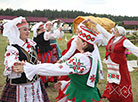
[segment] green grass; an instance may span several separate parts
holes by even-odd
[[[1,78],[0,85],[0,95],[2,90],[2,89],[5,83],[5,77],[3,75],[4,66],[3,64],[5,49],[8,42],[8,40],[4,37],[0,35],[0,80]],[[134,70],[134,71],[130,73],[132,82],[132,89],[134,101],[132,102],[138,102],[138,86],[137,88],[138,84],[137,86],[138,80],[138,69]],[[55,98],[57,96],[58,92],[57,90],[53,88],[54,84],[53,83],[49,83],[49,87],[46,90],[48,94],[50,101],[50,102],[54,102],[56,101]],[[107,71],[106,66],[107,65],[103,64],[103,68],[105,80],[99,80],[98,87],[100,90],[101,94],[102,94],[105,88],[106,84],[106,77]],[[65,49],[66,49],[66,44],[67,42],[63,39],[65,39],[64,36],[62,40],[57,40],[60,47],[62,51]],[[105,55],[105,47],[99,47],[100,52],[101,56],[102,61],[103,60]],[[130,60],[133,60],[137,58],[135,56],[131,54],[131,55],[128,56],[129,61]],[[67,36],[68,41],[70,39],[72,35],[70,34],[66,34]],[[107,99],[103,99],[102,102],[108,102]],[[32,34],[29,36],[32,37]]]
[[[0,81],[1,79],[0,84],[0,93],[1,93],[3,86],[5,82],[5,77],[3,75],[4,67],[3,63],[4,59],[4,55],[6,46],[8,43],[8,42],[7,38],[4,37],[0,35]]]

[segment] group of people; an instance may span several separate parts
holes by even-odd
[[[129,41],[125,36],[126,33],[124,27],[120,26],[115,26],[112,34],[108,33],[104,28],[95,22],[89,19],[83,21],[79,24],[76,32],[76,36],[71,39],[67,44],[67,49],[62,52],[62,57],[55,63],[53,62],[52,49],[50,42],[50,40],[56,40],[64,35],[61,28],[57,28],[53,31],[48,29],[48,26],[52,26],[53,23],[49,21],[45,24],[41,23],[37,24],[33,27],[34,38],[33,41],[29,39],[29,25],[24,17],[18,17],[4,24],[3,35],[8,37],[9,43],[6,49],[4,65],[5,65],[4,75],[7,76],[6,83],[1,96],[1,101],[4,102],[49,102],[49,100],[43,82],[46,83],[48,78],[54,77],[61,76],[59,81],[55,84],[55,88],[59,89],[59,93],[58,102],[101,102],[101,98],[107,98],[111,102],[133,102],[133,98],[131,81],[128,69],[127,62],[125,55],[125,50],[128,49],[132,53],[138,57],[138,47]],[[105,55],[107,67],[107,84],[105,89],[103,95],[101,95],[97,85],[99,78],[103,79],[103,73],[101,60],[97,44],[99,42],[102,40],[102,35],[106,38],[108,42],[106,48],[106,53]],[[95,25],[98,33],[92,29],[88,28],[84,23],[89,22]],[[45,76],[45,78],[41,77],[39,76]],[[45,31],[45,26],[47,28]]]

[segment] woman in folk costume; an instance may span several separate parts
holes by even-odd
[[[31,29],[33,31],[33,38],[32,39],[33,39],[33,41],[35,41],[36,42],[36,51],[37,51],[37,53],[39,53],[39,45],[41,49],[40,49],[40,52],[43,52],[41,50],[44,50],[42,49],[43,48],[42,45],[40,43],[38,43],[37,38],[38,37],[38,34],[40,36],[41,33],[45,32],[44,25],[43,22],[38,22],[38,23],[36,23],[35,25],[33,25],[32,29]],[[40,58],[40,55],[38,59],[42,59]],[[43,46],[45,46],[43,45]],[[35,40],[36,40],[36,41]]]
[[[58,63],[60,63],[67,60],[77,53],[80,53],[79,49],[78,51],[76,47],[77,46],[76,43],[77,39],[77,35],[76,35],[75,35],[68,41],[67,45],[67,49],[65,49],[62,53],[62,57],[61,57],[59,61],[58,59]],[[68,83],[69,82],[70,78],[66,75],[67,76],[61,76],[59,81],[63,81],[63,82],[64,85],[61,85],[65,87],[62,87],[62,91],[60,88],[59,90],[59,94],[56,99],[57,99],[57,102],[62,102],[64,99],[64,102],[67,98],[64,93],[68,85]],[[99,53],[98,49],[97,51],[95,50],[97,49],[96,47],[93,53],[94,55],[96,51],[96,54],[98,54],[98,58],[100,62],[99,61],[100,67],[102,70],[102,65]],[[97,39],[96,43],[100,43],[102,40],[101,36],[99,35],[101,34],[97,35],[98,37],[98,41]],[[76,34],[78,34],[79,29],[77,27],[76,32]],[[86,20],[85,19],[82,23],[82,24],[88,21]],[[68,82],[67,82],[64,83],[64,81],[69,81]],[[57,84],[60,82],[55,83]]]
[[[38,22],[40,23],[36,23],[32,28],[33,34],[33,39],[36,43],[36,51],[38,56],[38,60],[42,62],[40,63],[53,63],[52,51],[52,47],[50,45],[50,41],[49,40],[45,40],[44,37],[44,31],[45,33],[44,24],[42,22]],[[49,86],[48,85],[48,81],[49,77],[44,76],[40,76],[41,80],[45,83],[45,87]]]
[[[32,79],[33,80],[28,80],[25,74],[26,73],[15,73],[13,70],[13,68],[16,62],[21,61],[26,61],[34,65],[38,63],[37,56],[37,55],[34,50],[35,42],[29,39],[29,26],[24,17],[19,17],[7,22],[4,26],[3,36],[4,36],[8,37],[9,43],[9,44],[6,49],[4,65],[5,65],[4,75],[7,76],[6,83],[6,84],[2,93],[0,102],[49,102],[49,100],[44,86],[42,82],[37,74],[36,73]]]
[[[69,60],[69,58],[70,58],[76,54],[76,53],[80,53],[80,51],[76,49],[76,42],[78,37],[76,36],[78,35],[75,35],[79,33],[77,33],[78,29],[77,31],[76,29],[76,33],[67,43],[67,49],[66,49],[62,52],[62,56],[57,62],[57,63],[61,63],[67,61],[65,60]],[[64,98],[66,101],[66,99],[65,95],[63,91],[60,90],[62,89],[59,89],[58,94],[59,95],[55,98],[59,101],[57,102],[63,101]],[[66,76],[60,76],[59,81],[65,80],[63,81],[68,81],[71,79],[67,76],[69,75],[64,75]]]
[[[57,32],[58,29],[60,36],[56,37],[56,39],[51,39],[50,42],[50,43],[53,48],[54,54],[53,53],[54,57],[54,62],[57,62],[58,59],[61,58],[62,54],[61,56],[61,51],[57,43],[57,40],[55,40],[63,37],[64,36],[64,32],[62,30],[62,24],[64,23],[60,23],[59,28],[57,28],[58,24],[57,24],[56,20],[52,20],[54,21],[47,21],[45,25],[46,32],[50,33],[54,33]]]
[[[89,20],[91,23],[95,24],[98,31],[105,36],[108,41],[108,43],[106,47],[106,54],[105,56],[107,60],[107,68],[108,72],[107,77],[107,85],[103,94],[103,97],[108,98],[109,101],[112,102],[133,102],[133,98],[132,89],[131,81],[129,71],[128,72],[127,60],[125,56],[125,50],[127,49],[132,53],[138,57],[138,47],[137,47],[132,43],[125,37],[126,32],[124,28],[125,27],[120,26],[116,26],[114,29],[114,30],[113,34],[108,33],[105,29],[98,24],[93,21]]]
[[[67,96],[68,100],[68,102],[91,102],[100,102],[101,98],[101,96],[98,89],[96,85],[97,85],[99,77],[98,74],[99,69],[98,54],[98,49],[95,44],[98,39],[97,33],[92,30],[91,30],[82,24],[79,25],[79,30],[77,42],[77,49],[82,53],[78,53],[76,54],[68,60],[67,61],[60,64],[61,63],[50,64],[52,63],[45,63],[37,65],[33,65],[28,63],[25,63],[24,67],[22,66],[17,66],[17,67],[13,69],[18,72],[18,71],[25,72],[28,79],[29,78],[31,80],[35,74],[56,76],[59,75],[68,75],[70,78],[71,79],[66,91],[65,94]],[[100,68],[100,70],[102,76],[102,71]]]
[[[41,62],[42,63],[54,63],[54,59],[53,52],[54,54],[52,46],[50,44],[50,40],[53,39],[59,38],[60,34],[60,30],[57,30],[53,33],[49,32],[45,32],[44,25],[42,22],[38,22],[40,23],[36,23],[32,28],[34,37],[33,39],[36,43],[37,44],[36,46],[37,48],[38,58]],[[48,81],[52,81],[51,82],[55,81],[55,78],[53,77],[45,76],[41,76],[42,81],[44,82],[46,87],[47,87],[48,83]]]

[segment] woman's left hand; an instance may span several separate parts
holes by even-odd
[[[55,63],[62,63],[62,60],[59,60]]]
[[[15,64],[14,62],[13,71],[17,73],[21,73],[24,72],[24,63],[22,62],[16,62]]]

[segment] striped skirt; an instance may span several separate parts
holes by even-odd
[[[40,63],[54,63],[55,60],[53,58],[57,57],[55,56],[53,56],[52,50],[44,53],[38,53],[38,60],[42,62]],[[53,77],[45,76],[40,76],[41,80],[45,83],[50,82],[56,82],[58,79],[58,77],[52,76]]]

